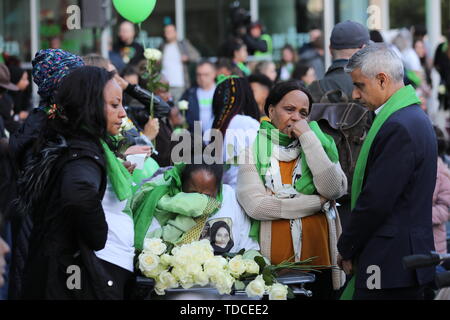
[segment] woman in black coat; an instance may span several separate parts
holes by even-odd
[[[104,248],[107,238],[108,227],[101,203],[106,188],[108,167],[113,157],[108,157],[110,150],[104,142],[108,142],[108,135],[116,135],[119,131],[122,118],[126,115],[121,103],[122,91],[113,78],[114,74],[97,67],[81,67],[66,76],[61,83],[56,100],[56,104],[48,111],[49,120],[35,146],[36,152],[32,161],[28,162],[19,181],[19,193],[18,210],[32,215],[33,228],[25,271],[23,291],[23,299],[120,299],[123,295],[122,288],[117,283],[117,275],[111,274],[110,269],[93,253]]]

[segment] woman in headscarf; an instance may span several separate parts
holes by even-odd
[[[277,84],[271,91],[266,102],[265,110],[271,121],[263,121],[254,144],[247,150],[248,162],[240,165],[237,189],[237,197],[245,212],[253,219],[251,233],[252,237],[259,238],[262,254],[271,260],[273,265],[289,260],[299,261],[314,257],[313,265],[328,266],[337,265],[337,240],[341,231],[340,220],[331,201],[337,199],[346,192],[347,184],[346,177],[339,164],[337,148],[332,138],[321,131],[316,122],[307,123],[312,101],[311,96],[298,81],[290,81]],[[338,290],[343,284],[343,274],[341,270],[327,269],[316,275],[316,281],[311,288],[316,299],[329,299],[334,297],[333,289]]]
[[[259,120],[260,118],[259,109],[247,80],[236,76],[229,77],[222,77],[216,88],[213,99],[213,107],[214,121],[212,127],[212,136],[220,135],[221,139],[215,138],[214,143],[223,142],[223,146],[216,146],[216,150],[222,148],[223,160],[226,164],[232,164],[224,174],[224,182],[235,189],[238,170],[237,158],[243,150],[253,143],[260,125]]]
[[[232,247],[234,246],[234,242],[231,236],[231,232],[230,227],[225,221],[218,221],[213,223],[210,229],[210,241],[214,250],[215,254],[225,253],[229,252]]]

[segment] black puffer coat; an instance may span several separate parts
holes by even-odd
[[[9,294],[8,299],[13,300],[20,299],[21,295],[22,280],[25,261],[28,254],[28,245],[31,232],[33,226],[31,216],[26,214],[20,215],[14,206],[11,206],[9,218],[11,222],[12,236],[11,259],[9,290]],[[47,115],[42,109],[34,108],[26,120],[17,131],[11,134],[9,141],[9,149],[17,170],[22,171],[26,162],[32,158],[32,150],[33,144],[39,136],[47,121]],[[15,189],[16,178],[10,182],[12,187],[10,191]]]
[[[110,278],[103,269],[94,251],[103,249],[106,242],[108,229],[101,203],[106,188],[106,177],[105,162],[102,149],[97,143],[86,139],[74,139],[66,141],[62,139],[55,143],[47,146],[41,151],[42,158],[37,157],[24,168],[23,180],[19,181],[19,192],[20,196],[17,207],[18,212],[27,212],[32,215],[33,229],[30,237],[27,261],[23,279],[22,298],[29,299],[114,299],[118,297],[114,287],[108,285]],[[68,289],[69,277],[75,273],[69,272],[68,266],[76,266],[80,271],[81,289]],[[32,181],[27,181],[31,176],[35,176]]]

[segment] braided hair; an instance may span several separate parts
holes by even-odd
[[[230,77],[218,85],[215,91],[213,99],[213,108],[214,120],[212,128],[220,130],[224,136],[231,121],[235,115],[240,114],[250,116],[259,122],[260,113],[249,84],[246,78],[242,78]]]

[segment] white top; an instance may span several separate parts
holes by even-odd
[[[383,105],[379,107],[379,108],[374,111],[376,115],[378,115],[384,107],[386,104],[383,104]]]
[[[290,79],[292,75],[290,71],[289,72],[289,68],[293,69],[293,68],[292,64],[288,64],[281,67],[280,72],[280,80],[288,80]]]
[[[127,200],[119,201],[114,192],[112,185],[108,179],[107,185],[102,204],[108,228],[107,240],[104,249],[95,252],[96,256],[101,259],[116,265],[122,268],[132,272],[134,271],[133,261],[135,253],[134,242],[134,224],[132,218],[122,211],[126,207]]]
[[[223,196],[222,206],[221,207],[216,214],[209,218],[204,228],[203,237],[212,240],[212,244],[224,247],[232,241],[233,245],[227,252],[234,253],[238,252],[242,249],[249,250],[259,250],[260,248],[258,243],[251,238],[249,236],[251,225],[250,219],[245,213],[237,201],[235,191],[231,186],[224,184],[222,188]],[[150,233],[161,227],[156,219],[153,219],[150,227],[147,233]],[[224,228],[217,228],[214,223],[227,224],[231,234]],[[213,236],[209,233],[213,231]]]
[[[226,162],[238,156],[247,148],[252,145],[257,135],[260,126],[260,122],[248,116],[242,115],[236,115],[230,122],[225,135],[223,154],[223,160]],[[223,184],[228,184],[235,189],[237,181],[237,177],[239,169],[238,165],[233,165],[224,173],[223,180]]]
[[[423,70],[421,64],[420,59],[417,54],[413,48],[407,48],[401,52],[404,65],[407,70],[410,70],[419,72]]]
[[[197,97],[199,104],[199,119],[201,122],[202,128],[202,132],[204,132],[211,128],[214,120],[213,114],[212,107],[213,98],[216,87],[214,86],[209,90],[205,90],[201,88],[197,88]]]
[[[169,83],[171,87],[185,87],[184,79],[184,75],[183,66],[181,59],[181,55],[177,42],[174,43],[166,44],[164,48],[162,62],[162,73]]]

